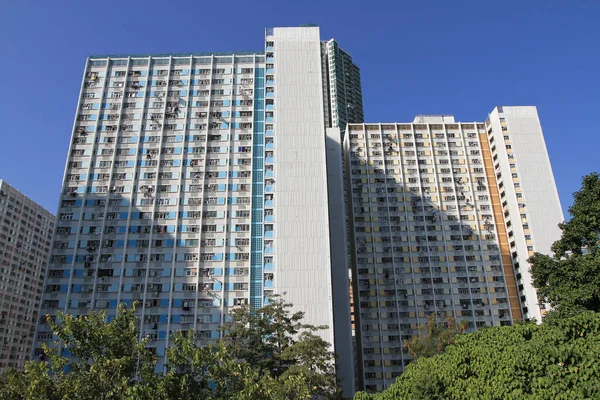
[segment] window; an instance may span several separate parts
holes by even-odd
[[[107,62],[106,60],[93,60],[89,62],[89,65],[93,67],[97,67],[106,66]]]
[[[248,290],[248,283],[234,283],[233,286],[233,290],[237,290],[235,291],[242,290]]]
[[[186,253],[188,254],[184,254],[184,261],[198,261],[198,254],[196,253]],[[207,255],[205,254],[201,255],[203,256]],[[214,254],[210,255],[213,256],[214,256]]]
[[[202,227],[202,231],[205,232],[216,232],[217,230],[217,226],[215,225],[203,225]]]

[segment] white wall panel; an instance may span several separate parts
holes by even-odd
[[[339,128],[328,128],[326,143],[328,186],[329,212],[329,236],[331,252],[331,268],[333,299],[335,347],[337,355],[338,374],[346,378],[341,382],[344,393],[349,396],[354,392],[354,360],[350,311],[349,274],[346,222],[346,211],[344,193],[344,183],[342,165],[342,154],[341,133]]]
[[[333,318],[329,239],[329,232],[324,120],[323,112],[319,28],[274,28],[273,40],[275,44],[275,144],[274,149],[276,181],[274,196],[275,206],[274,251],[276,271],[274,284],[276,293],[288,292],[284,299],[293,303],[296,310],[305,312],[305,322],[317,325],[328,325],[328,329],[320,333],[323,338],[333,344]]]
[[[561,232],[557,225],[564,220],[559,198],[536,107],[503,107],[513,151],[524,196],[530,227],[534,237],[535,250],[542,253],[550,253],[550,249],[553,242],[560,238]]]
[[[490,115],[490,122],[492,127],[508,205],[520,267],[521,274],[529,317],[541,321],[541,314],[537,298],[537,293],[532,283],[532,278],[529,270],[527,245],[520,219],[519,203],[524,203],[535,251],[548,254],[552,243],[561,237],[558,225],[564,219],[536,107],[532,106],[523,106],[519,107],[502,107],[502,114],[496,108]],[[515,164],[524,199],[517,199],[510,166],[511,162]],[[503,135],[509,135],[510,144],[514,157],[514,161],[509,161]],[[503,133],[500,118],[505,118],[507,131]]]

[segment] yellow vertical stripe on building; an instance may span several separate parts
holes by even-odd
[[[509,241],[504,222],[501,200],[498,189],[487,133],[479,133],[486,176],[487,177],[489,190],[494,218],[497,229],[501,255],[504,277],[508,292],[509,302],[511,309],[512,317],[514,321],[522,320],[522,314],[514,270],[510,253]]]

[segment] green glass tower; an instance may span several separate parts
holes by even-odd
[[[324,77],[323,82],[324,88],[325,104],[329,105],[325,111],[325,123],[327,127],[338,127],[341,129],[343,138],[347,123],[360,123],[364,122],[364,118],[360,74],[360,69],[354,64],[350,55],[339,47],[338,43],[333,39],[322,42],[322,66]]]

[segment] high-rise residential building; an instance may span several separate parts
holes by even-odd
[[[496,177],[502,210],[508,235],[507,239],[516,274],[517,282],[523,315],[525,319],[534,319],[540,322],[545,310],[543,305],[539,305],[535,289],[532,285],[532,281],[527,260],[534,252],[550,255],[552,243],[560,238],[561,232],[558,225],[564,218],[541,126],[536,107],[504,107],[495,107],[486,121],[491,160]]]
[[[338,41],[332,40],[322,42],[322,60],[323,82],[324,88],[323,92],[326,97],[324,102],[329,105],[325,110],[326,125],[330,127],[339,127],[342,131],[342,138],[347,124],[350,123],[363,123],[364,119],[360,73],[358,66],[354,64],[350,55],[339,47]]]
[[[41,206],[0,179],[0,374],[10,367],[21,369],[31,353],[44,280],[45,269],[50,249],[55,216]]]
[[[202,344],[219,337],[219,328],[231,309],[240,305],[263,306],[271,295],[285,293],[285,299],[294,304],[294,311],[304,311],[306,323],[329,326],[320,333],[338,355],[338,370],[346,393],[353,394],[353,369],[345,230],[340,131],[323,122],[330,107],[324,89],[321,42],[318,27],[267,29],[263,52],[92,56],[86,62],[65,171],[41,314],[53,315],[59,310],[76,315],[102,309],[114,317],[118,303],[139,303],[141,334],[151,338],[149,345],[158,357],[158,369],[162,371],[170,331],[195,329]],[[53,338],[47,323],[39,321],[35,356],[41,356],[40,343],[51,343]],[[335,93],[343,85],[333,72]],[[352,88],[353,103],[360,104],[359,92]],[[352,72],[352,85],[357,86],[358,71]],[[328,63],[336,70],[337,58]],[[349,68],[346,60],[341,70]]]
[[[195,329],[202,345],[219,337],[219,327],[234,306],[262,307],[273,294],[281,294],[305,315],[306,323],[329,326],[320,335],[334,347],[345,394],[353,394],[355,364],[358,386],[369,391],[383,390],[401,373],[409,360],[401,341],[419,333],[419,326],[431,315],[468,320],[469,329],[509,324],[522,319],[541,319],[543,306],[539,306],[526,261],[532,251],[548,252],[560,233],[556,225],[563,219],[536,107],[497,107],[485,122],[456,122],[453,116],[417,116],[412,123],[364,124],[359,69],[334,40],[321,41],[318,27],[266,29],[264,52],[94,56],[87,59],[69,151],[40,315],[54,315],[58,309],[75,315],[104,308],[112,318],[118,304],[138,301],[142,336],[148,336],[162,371],[170,331]],[[40,320],[34,355],[40,355],[41,342],[53,343],[49,325]],[[348,281],[348,258],[351,265],[352,309]]]
[[[402,346],[402,341],[419,334],[419,328],[430,315],[442,320],[448,316],[467,321],[470,331],[483,327],[509,325],[521,319],[540,319],[540,307],[528,271],[527,258],[534,251],[549,252],[551,243],[561,235],[557,227],[563,218],[536,107],[496,107],[486,122],[456,122],[453,116],[417,116],[412,123],[349,124],[344,144],[347,186],[354,307],[356,327],[358,389],[380,391],[394,381],[411,359]]]

